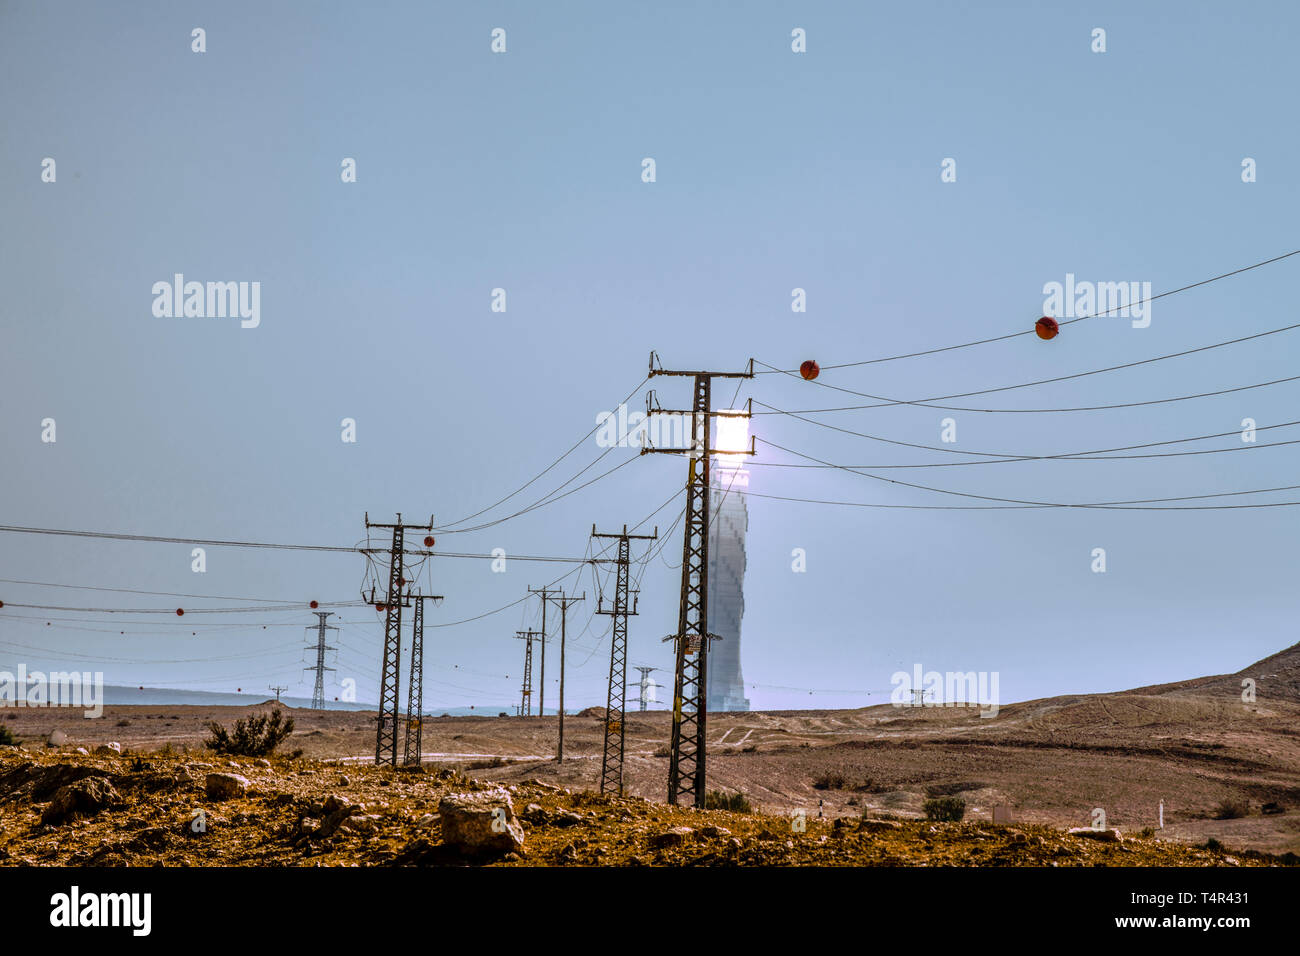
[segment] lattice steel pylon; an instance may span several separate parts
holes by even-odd
[[[516,632],[515,637],[525,641],[525,651],[524,668],[521,689],[521,702],[519,716],[531,716],[532,672],[533,640],[541,636],[541,632],[529,629]]]
[[[406,730],[403,762],[408,765],[419,765],[422,760],[423,668],[423,637],[424,603],[430,600],[437,604],[444,600],[441,595],[413,594],[411,598],[413,605],[411,664],[408,681],[408,702],[406,714]]]
[[[326,621],[329,616],[333,616],[333,612],[314,612],[320,621],[316,627],[318,633],[316,646],[317,660],[315,667],[304,668],[304,670],[314,670],[316,673],[311,707],[315,710],[323,710],[325,705],[324,696],[324,673],[335,669],[325,665],[325,652],[337,649],[326,645],[326,631],[330,629],[339,630],[335,626],[327,625]]]
[[[652,535],[629,534],[625,524],[621,533],[598,533],[593,523],[592,538],[615,538],[619,541],[616,571],[616,585],[612,610],[604,610],[602,594],[596,613],[612,615],[611,656],[605,721],[600,790],[602,794],[611,791],[620,796],[624,794],[624,772],[627,636],[627,617],[636,614],[635,597],[629,610],[630,544],[632,539],[657,540],[657,527]]]
[[[406,599],[401,591],[405,585],[403,561],[405,529],[432,531],[432,517],[427,525],[404,525],[398,512],[396,524],[371,524],[366,516],[366,527],[392,529],[392,540],[387,598],[383,606],[386,613],[385,624],[385,638],[382,659],[375,761],[377,765],[386,762],[397,766],[398,710],[400,679],[401,611]]]
[[[655,365],[657,355],[651,353],[649,375],[687,376],[694,379],[692,408],[688,411],[657,408],[652,391],[647,399],[647,414],[689,415],[690,445],[684,448],[642,448],[641,453],[659,452],[689,455],[678,630],[671,638],[676,644],[672,731],[669,766],[668,803],[676,805],[684,794],[697,806],[704,806],[706,774],[707,660],[709,642],[714,636],[708,630],[708,565],[710,510],[711,418],[722,415],[749,416],[749,412],[711,410],[711,383],[713,378],[753,378],[753,360],[744,372],[669,371]],[[728,453],[753,455],[752,449]]]

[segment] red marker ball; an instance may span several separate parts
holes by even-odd
[[[820,369],[818,364],[812,360],[805,360],[800,367],[800,374],[806,380],[813,380],[818,376]]]
[[[432,536],[426,536],[424,539],[424,543],[425,547],[433,547],[435,543],[435,538]]]
[[[0,608],[3,608],[4,604],[4,603],[1,599],[0,601]]]
[[[1048,340],[1053,338],[1059,333],[1059,324],[1055,319],[1044,316],[1039,319],[1035,325],[1035,330],[1037,334],[1041,339]]]
[[[309,605],[311,609],[315,609],[319,607],[318,601],[312,600]]]
[[[177,616],[183,616],[184,612],[183,608],[177,608],[176,611]]]

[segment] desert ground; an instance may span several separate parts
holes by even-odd
[[[1007,705],[991,720],[968,708],[878,706],[861,710],[723,713],[708,716],[708,789],[743,794],[771,825],[802,811],[812,826],[829,826],[838,818],[919,821],[927,797],[956,794],[966,800],[968,825],[990,822],[994,805],[1011,806],[1017,825],[1062,830],[1091,824],[1095,807],[1105,810],[1106,825],[1134,835],[1153,827],[1153,841],[1200,847],[1213,840],[1236,851],[1300,854],[1300,649],[1298,645],[1234,674],[1113,693],[1054,698]],[[598,789],[604,713],[593,710],[565,717],[565,762],[555,762],[559,717],[431,717],[423,722],[424,769],[472,776],[480,786],[498,785],[574,795]],[[47,761],[116,741],[124,753],[172,763],[214,763],[203,746],[210,721],[230,726],[237,717],[274,708],[271,701],[254,707],[112,707],[94,721],[61,711],[17,708],[0,712],[0,720],[18,739],[20,750],[8,750],[5,767],[28,755]],[[375,713],[289,709],[296,728],[281,752],[301,751],[300,765],[328,774],[374,772]],[[666,801],[668,713],[632,711],[626,717],[626,794],[650,805]],[[1254,701],[1242,701],[1242,679],[1256,681]],[[1159,829],[1157,808],[1163,799],[1165,826]]]

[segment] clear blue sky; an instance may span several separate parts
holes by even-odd
[[[787,369],[810,357],[828,366],[1029,329],[1052,280],[1147,281],[1157,293],[1297,248],[1296,9],[1290,4],[673,4],[48,4],[0,2],[0,443],[5,450],[0,523],[150,534],[349,545],[365,535],[361,516],[458,519],[496,500],[545,467],[642,379],[651,348],[671,367],[741,368],[749,356]],[[895,669],[998,670],[1003,701],[1124,687],[1232,670],[1295,642],[1295,508],[1217,511],[941,511],[844,508],[751,498],[743,663],[756,709],[882,703]],[[819,382],[906,400],[1006,385],[1143,359],[1291,324],[1299,258],[1153,303],[1149,329],[1112,317],[1070,325],[1051,343],[1028,336],[936,356],[823,372]],[[212,618],[5,610],[0,613],[0,663],[102,669],[110,681],[221,690],[301,683],[303,611]],[[189,546],[0,534],[0,579],[297,601],[354,599],[365,568],[356,555],[209,549],[206,574],[191,573]],[[958,449],[1045,455],[1180,438],[1293,420],[1300,382],[1212,398],[1104,412],[1011,415],[895,407],[812,416],[896,441],[939,445],[941,418],[957,418]],[[1060,461],[876,472],[966,493],[1069,502],[1168,497],[1295,484],[1297,452],[1290,446],[1223,454],[1102,462]],[[1297,374],[1292,331],[1186,358],[955,403],[1006,409],[1111,404],[1215,390]],[[560,502],[484,531],[438,537],[448,550],[582,556],[593,521],[605,529],[641,520],[684,481],[684,461],[650,455]],[[428,630],[427,707],[503,706],[517,701],[522,645],[510,635],[537,619],[536,599],[466,625]],[[478,616],[560,576],[563,565],[434,560],[429,625]],[[262,323],[153,317],[151,286],[179,271],[195,281],[260,281]],[[837,472],[754,466],[753,492],[891,504],[971,503]],[[756,435],[830,462],[879,465],[962,459],[843,435],[780,416],[754,418]],[[671,667],[663,636],[676,626],[680,537],[648,569],[631,635],[631,661]],[[569,705],[603,703],[608,657],[586,570],[587,604],[574,609]],[[339,672],[374,700],[382,628],[372,609],[343,608]],[[159,608],[200,600],[0,584],[6,603]],[[867,401],[782,376],[762,375],[740,393],[788,410]],[[517,501],[531,501],[601,453],[593,438]],[[657,381],[665,405],[689,400],[684,380]],[[340,183],[342,158],[357,159],[358,183]],[[508,312],[489,311],[492,288],[507,289]],[[807,289],[808,313],[791,313],[792,288]],[[357,420],[358,443],[340,442],[342,418]],[[489,51],[494,27],[507,30],[507,54]],[[1091,573],[1093,548],[1106,548],[1108,573]],[[1258,182],[1241,182],[1242,158],[1257,160]],[[192,28],[206,29],[207,53],[191,53]],[[1203,503],[1300,499],[1287,492]],[[641,182],[642,158],[657,160],[657,183]],[[807,30],[807,53],[790,52],[794,27]],[[791,549],[806,549],[807,573],[791,572]],[[1090,51],[1093,28],[1107,30],[1107,53]],[[1155,451],[1234,446],[1233,437]],[[799,461],[760,444],[760,462]],[[957,160],[957,183],[939,181],[946,157]],[[45,417],[57,420],[57,443],[40,441]],[[41,182],[43,158],[57,160],[57,182]],[[588,477],[636,452],[616,449]],[[548,653],[548,706],[558,674]]]

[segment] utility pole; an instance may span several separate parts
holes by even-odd
[[[408,688],[408,699],[404,756],[404,763],[408,765],[420,765],[422,758],[423,660],[423,636],[424,602],[430,600],[437,604],[441,603],[443,596],[416,594],[409,596],[414,603],[411,665]]]
[[[521,695],[520,716],[531,716],[532,672],[533,642],[541,633],[530,629],[525,631],[517,631],[514,637],[525,641],[525,656]]]
[[[324,672],[336,670],[325,666],[325,652],[337,649],[326,645],[326,631],[330,629],[339,630],[336,626],[327,625],[326,621],[329,616],[333,616],[333,612],[316,611],[315,614],[319,620],[317,627],[318,634],[316,646],[317,660],[315,667],[304,668],[304,670],[314,670],[316,673],[311,708],[315,710],[323,710],[325,705],[324,696]]]
[[[276,699],[277,705],[280,701],[280,696],[283,691],[287,689],[287,687],[281,686],[269,686],[268,689],[272,690],[276,695]]]
[[[678,630],[672,637],[676,645],[672,731],[669,770],[668,803],[676,805],[682,796],[693,797],[694,806],[703,807],[705,799],[707,692],[707,655],[710,639],[707,610],[709,557],[711,436],[712,418],[719,416],[749,417],[749,412],[711,410],[711,386],[713,378],[753,378],[753,360],[744,372],[730,373],[701,371],[667,370],[656,366],[657,355],[651,352],[649,378],[661,375],[693,378],[693,401],[691,411],[658,408],[653,391],[647,396],[647,414],[689,415],[691,435],[688,448],[641,448],[641,453],[685,454],[689,456]],[[750,451],[735,454],[754,454],[752,438]]]
[[[381,668],[380,692],[375,761],[377,765],[387,762],[394,767],[397,763],[398,707],[400,676],[401,609],[407,599],[401,593],[406,584],[403,565],[404,534],[407,529],[432,531],[433,519],[426,525],[402,524],[400,511],[394,524],[370,523],[366,514],[365,523],[368,530],[372,528],[390,529],[392,533],[388,589],[386,599],[382,606],[385,612],[385,638]],[[370,601],[376,600],[373,587]]]
[[[612,615],[611,661],[610,665],[601,771],[601,793],[611,790],[621,797],[624,792],[624,762],[625,736],[624,719],[626,699],[627,617],[636,614],[637,591],[633,593],[633,605],[629,611],[629,573],[631,540],[657,540],[657,527],[652,535],[630,535],[625,524],[621,533],[598,533],[593,523],[592,538],[615,538],[618,542],[615,595],[612,609],[603,609],[603,595],[599,596],[597,613]]]
[[[539,703],[538,716],[544,716],[545,664],[545,648],[548,637],[546,622],[547,601],[553,599],[553,595],[561,592],[546,587],[535,589],[529,586],[528,591],[541,597],[542,601],[541,654],[539,689]]]
[[[559,738],[557,754],[557,763],[563,763],[564,755],[564,717],[565,659],[567,611],[571,605],[585,600],[585,590],[583,595],[577,597],[571,596],[565,597],[562,590],[557,602],[560,607],[562,617],[561,626],[561,644],[559,706]],[[557,600],[553,596],[550,600]]]
[[[642,713],[648,710],[648,701],[645,693],[649,680],[649,674],[659,668],[640,666],[636,666],[636,669],[641,672],[641,679],[639,683],[639,709]]]

